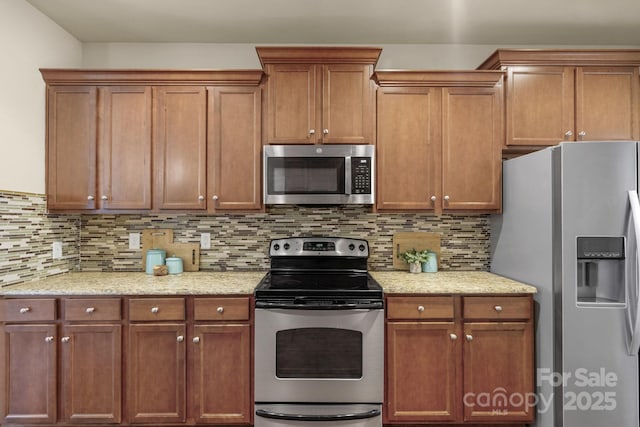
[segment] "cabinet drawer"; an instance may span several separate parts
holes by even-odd
[[[56,299],[8,299],[3,301],[4,305],[4,320],[7,322],[21,322],[44,321],[52,321],[56,319]]]
[[[67,321],[117,321],[121,319],[121,308],[120,299],[115,298],[105,299],[86,299],[68,299],[64,300],[64,313],[63,318]]]
[[[454,316],[454,306],[453,297],[389,297],[387,300],[387,319],[400,319],[431,320],[452,319]]]
[[[194,318],[196,321],[227,320],[249,320],[249,298],[196,298],[194,301]]]
[[[129,300],[129,319],[132,321],[173,321],[185,319],[185,302],[184,298],[136,298]]]
[[[528,320],[531,316],[531,303],[529,297],[463,297],[463,315],[465,319],[494,320]]]

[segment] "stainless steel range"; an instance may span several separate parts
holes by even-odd
[[[379,284],[367,272],[368,244],[366,240],[324,237],[274,239],[270,244],[271,269],[255,290],[255,427],[267,427],[316,425],[318,421],[327,426],[381,427],[382,423],[381,410],[383,397],[384,335],[383,292]]]

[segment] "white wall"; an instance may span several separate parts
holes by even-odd
[[[45,188],[45,86],[38,68],[75,67],[81,66],[82,46],[80,42],[24,0],[0,0],[0,56],[2,65],[0,69],[0,190],[44,194]]]

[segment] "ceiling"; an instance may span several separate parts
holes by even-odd
[[[26,0],[82,42],[181,42],[192,43],[309,44],[482,44],[505,45],[525,44],[538,45],[640,45],[640,0]]]

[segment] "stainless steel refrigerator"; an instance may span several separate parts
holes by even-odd
[[[503,214],[491,216],[491,271],[536,286],[536,377],[537,427],[639,427],[639,384],[638,351],[640,328],[638,320],[638,234],[640,230],[640,205],[638,201],[638,143],[631,141],[565,143],[503,162]]]

